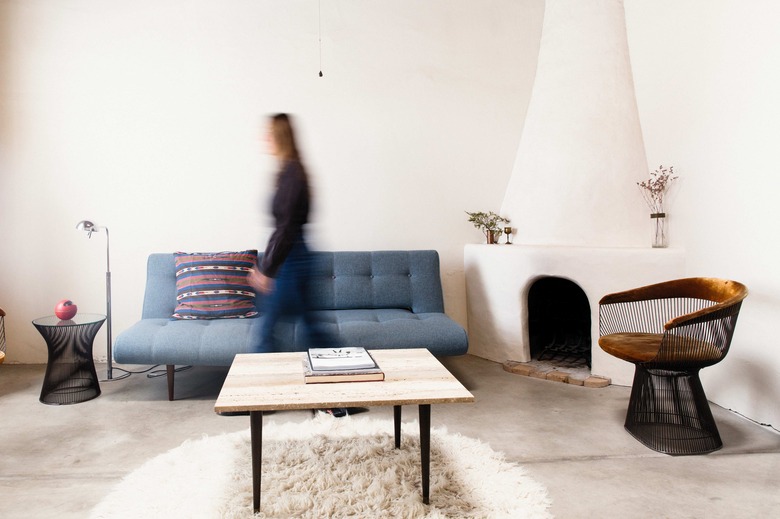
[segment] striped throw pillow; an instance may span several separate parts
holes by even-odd
[[[175,254],[176,270],[177,305],[172,316],[175,319],[220,319],[256,317],[258,314],[255,304],[255,291],[247,282],[247,274],[256,266],[257,256],[256,249],[237,252],[197,253],[188,253],[180,252]]]

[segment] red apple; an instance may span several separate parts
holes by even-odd
[[[77,312],[77,306],[70,300],[64,299],[59,301],[55,307],[55,314],[59,319],[64,320],[69,320],[73,318]]]

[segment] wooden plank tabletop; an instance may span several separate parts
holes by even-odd
[[[473,395],[426,349],[386,349],[369,351],[385,374],[385,381],[304,384],[303,361],[306,352],[247,354],[236,355],[215,405],[215,412],[229,412],[375,406],[384,405],[405,405],[474,402]]]

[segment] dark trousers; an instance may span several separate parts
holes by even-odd
[[[261,351],[265,352],[276,351],[274,333],[277,324],[281,319],[298,324],[302,324],[303,338],[307,347],[320,347],[335,346],[335,339],[328,334],[310,312],[311,307],[309,289],[312,272],[312,257],[304,241],[299,241],[293,247],[279,270],[275,279],[273,291],[263,298],[262,312],[264,321],[261,332],[262,336]]]

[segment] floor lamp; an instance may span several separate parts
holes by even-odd
[[[111,307],[111,286],[109,234],[108,228],[104,226],[96,226],[93,222],[86,220],[82,220],[77,224],[76,228],[88,233],[90,239],[93,232],[98,232],[102,229],[105,230],[106,236],[106,311],[107,333],[107,377],[109,380],[113,379],[112,352],[112,330]]]

